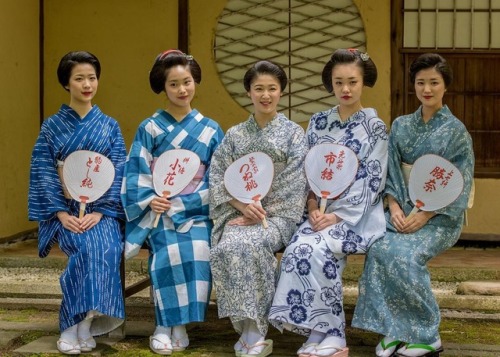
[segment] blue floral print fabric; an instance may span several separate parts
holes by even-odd
[[[317,113],[311,118],[307,133],[309,147],[324,143],[334,143],[344,145],[352,149],[358,157],[359,167],[354,181],[347,190],[334,200],[328,200],[325,212],[336,214],[341,221],[320,231],[313,231],[308,219],[300,226],[283,254],[279,282],[270,312],[270,322],[280,330],[286,329],[307,336],[314,330],[339,338],[339,345],[345,345],[345,319],[343,306],[342,275],[349,254],[364,254],[374,242],[385,234],[385,224],[381,196],[384,187],[387,168],[387,134],[385,125],[374,109],[368,108],[360,110],[343,122],[339,115],[337,106],[327,111]]]
[[[279,112],[264,128],[259,128],[252,114],[248,120],[229,129],[213,157],[210,175],[210,215],[214,220],[210,260],[213,276],[213,284],[216,292],[219,317],[230,317],[235,330],[241,334],[243,327],[243,321],[247,319],[254,320],[261,334],[266,336],[268,328],[268,314],[274,294],[278,272],[278,262],[274,253],[284,247],[290,240],[302,215],[306,196],[306,179],[304,169],[304,159],[307,152],[306,139],[302,127],[291,121]],[[235,226],[226,224],[230,220],[242,214],[229,203],[232,198],[224,186],[224,174],[229,165],[242,156],[257,151],[264,152],[272,158],[274,166],[274,176],[270,191],[261,202],[267,214],[268,229],[264,229],[262,224],[246,226]]]

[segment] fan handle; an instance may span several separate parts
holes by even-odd
[[[86,204],[89,197],[85,196],[79,196],[80,200],[81,200],[80,204],[79,213],[79,219],[81,219],[83,218],[85,214]]]
[[[330,193],[329,191],[321,191],[322,197],[321,195],[320,204],[319,210],[322,215],[325,211],[327,202],[327,198]]]
[[[421,207],[425,206],[425,204],[421,201],[417,199],[416,202],[416,204],[408,216],[406,217],[405,222],[405,223],[413,216],[418,212]]]
[[[153,228],[157,228],[159,222],[160,216],[161,218],[161,213],[157,213],[156,216],[153,226]],[[163,191],[163,196],[164,198],[168,198],[168,197],[170,193],[170,191]]]
[[[257,205],[261,207],[263,207],[262,206],[260,199],[261,194],[260,196],[260,194],[253,197],[252,198]],[[262,224],[265,229],[267,229],[268,228],[268,224],[266,218],[264,217],[262,221]]]

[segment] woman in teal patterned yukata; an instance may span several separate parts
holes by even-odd
[[[421,105],[415,113],[397,118],[392,125],[389,142],[389,168],[385,194],[388,201],[388,208],[386,212],[387,228],[386,236],[373,245],[368,253],[364,271],[359,286],[360,290],[352,325],[356,327],[376,332],[385,336],[376,347],[376,356],[437,356],[443,350],[439,333],[440,314],[438,305],[432,292],[430,276],[426,265],[429,260],[455,244],[459,237],[462,228],[464,212],[467,206],[473,178],[474,158],[471,138],[462,122],[455,117],[443,102],[443,97],[452,80],[452,71],[445,59],[437,54],[423,54],[410,65],[410,79]],[[411,165],[424,154],[440,155],[455,165],[461,172],[464,178],[464,190],[457,200],[445,208],[432,212],[421,211],[405,221],[413,206],[410,199],[403,168],[403,163]]]

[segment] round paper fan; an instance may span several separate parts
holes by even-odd
[[[346,190],[352,183],[356,175],[358,168],[358,160],[356,155],[353,150],[343,145],[329,143],[327,144],[320,144],[311,148],[306,156],[305,163],[305,170],[309,185],[312,191],[321,198],[320,211],[324,212],[327,199],[336,198]]]
[[[96,152],[85,150],[80,150],[72,153],[64,160],[63,171],[63,180],[69,193],[74,200],[80,202],[80,218],[84,216],[85,205],[98,199],[109,189],[113,182],[115,175],[115,169],[111,161],[105,156]]]
[[[243,156],[233,162],[226,170],[224,176],[224,183],[227,190],[234,198],[241,202],[248,204],[254,202],[259,203],[267,194],[271,187],[274,175],[274,165],[272,160],[267,154],[260,152],[254,152]],[[267,223],[264,218],[263,225],[267,229]]]
[[[434,211],[442,208],[450,204],[456,200],[463,191],[464,182],[462,174],[457,167],[447,160],[440,156],[433,154],[426,154],[417,159],[413,165],[410,173],[409,184],[409,192],[410,198],[415,205],[415,211],[419,209],[426,211]]]
[[[168,198],[178,194],[190,183],[197,173],[200,166],[200,159],[197,154],[189,150],[183,149],[173,149],[162,153],[155,162],[152,171],[153,183],[155,191],[158,195]],[[161,214],[157,214],[156,219],[153,226],[156,228]]]
[[[233,197],[239,201],[247,204],[252,202],[259,201],[267,195],[272,183],[274,175],[274,166],[272,160],[267,154],[260,152],[254,152],[239,158],[230,165],[225,172],[224,177],[224,183],[227,190]]]

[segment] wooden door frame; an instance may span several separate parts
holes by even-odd
[[[408,56],[428,52],[437,52],[446,56],[448,54],[450,58],[462,56],[465,57],[500,56],[500,49],[477,49],[471,50],[467,49],[435,48],[417,48],[405,49],[403,45],[404,35],[404,8],[403,10],[404,0],[391,0],[391,87],[390,91],[391,95],[391,115],[390,124],[397,117],[414,111],[417,108],[409,108],[407,92],[409,87],[408,63]],[[491,167],[479,166],[477,162],[474,174],[475,178],[500,178],[500,166]],[[458,72],[457,75],[462,75]]]

